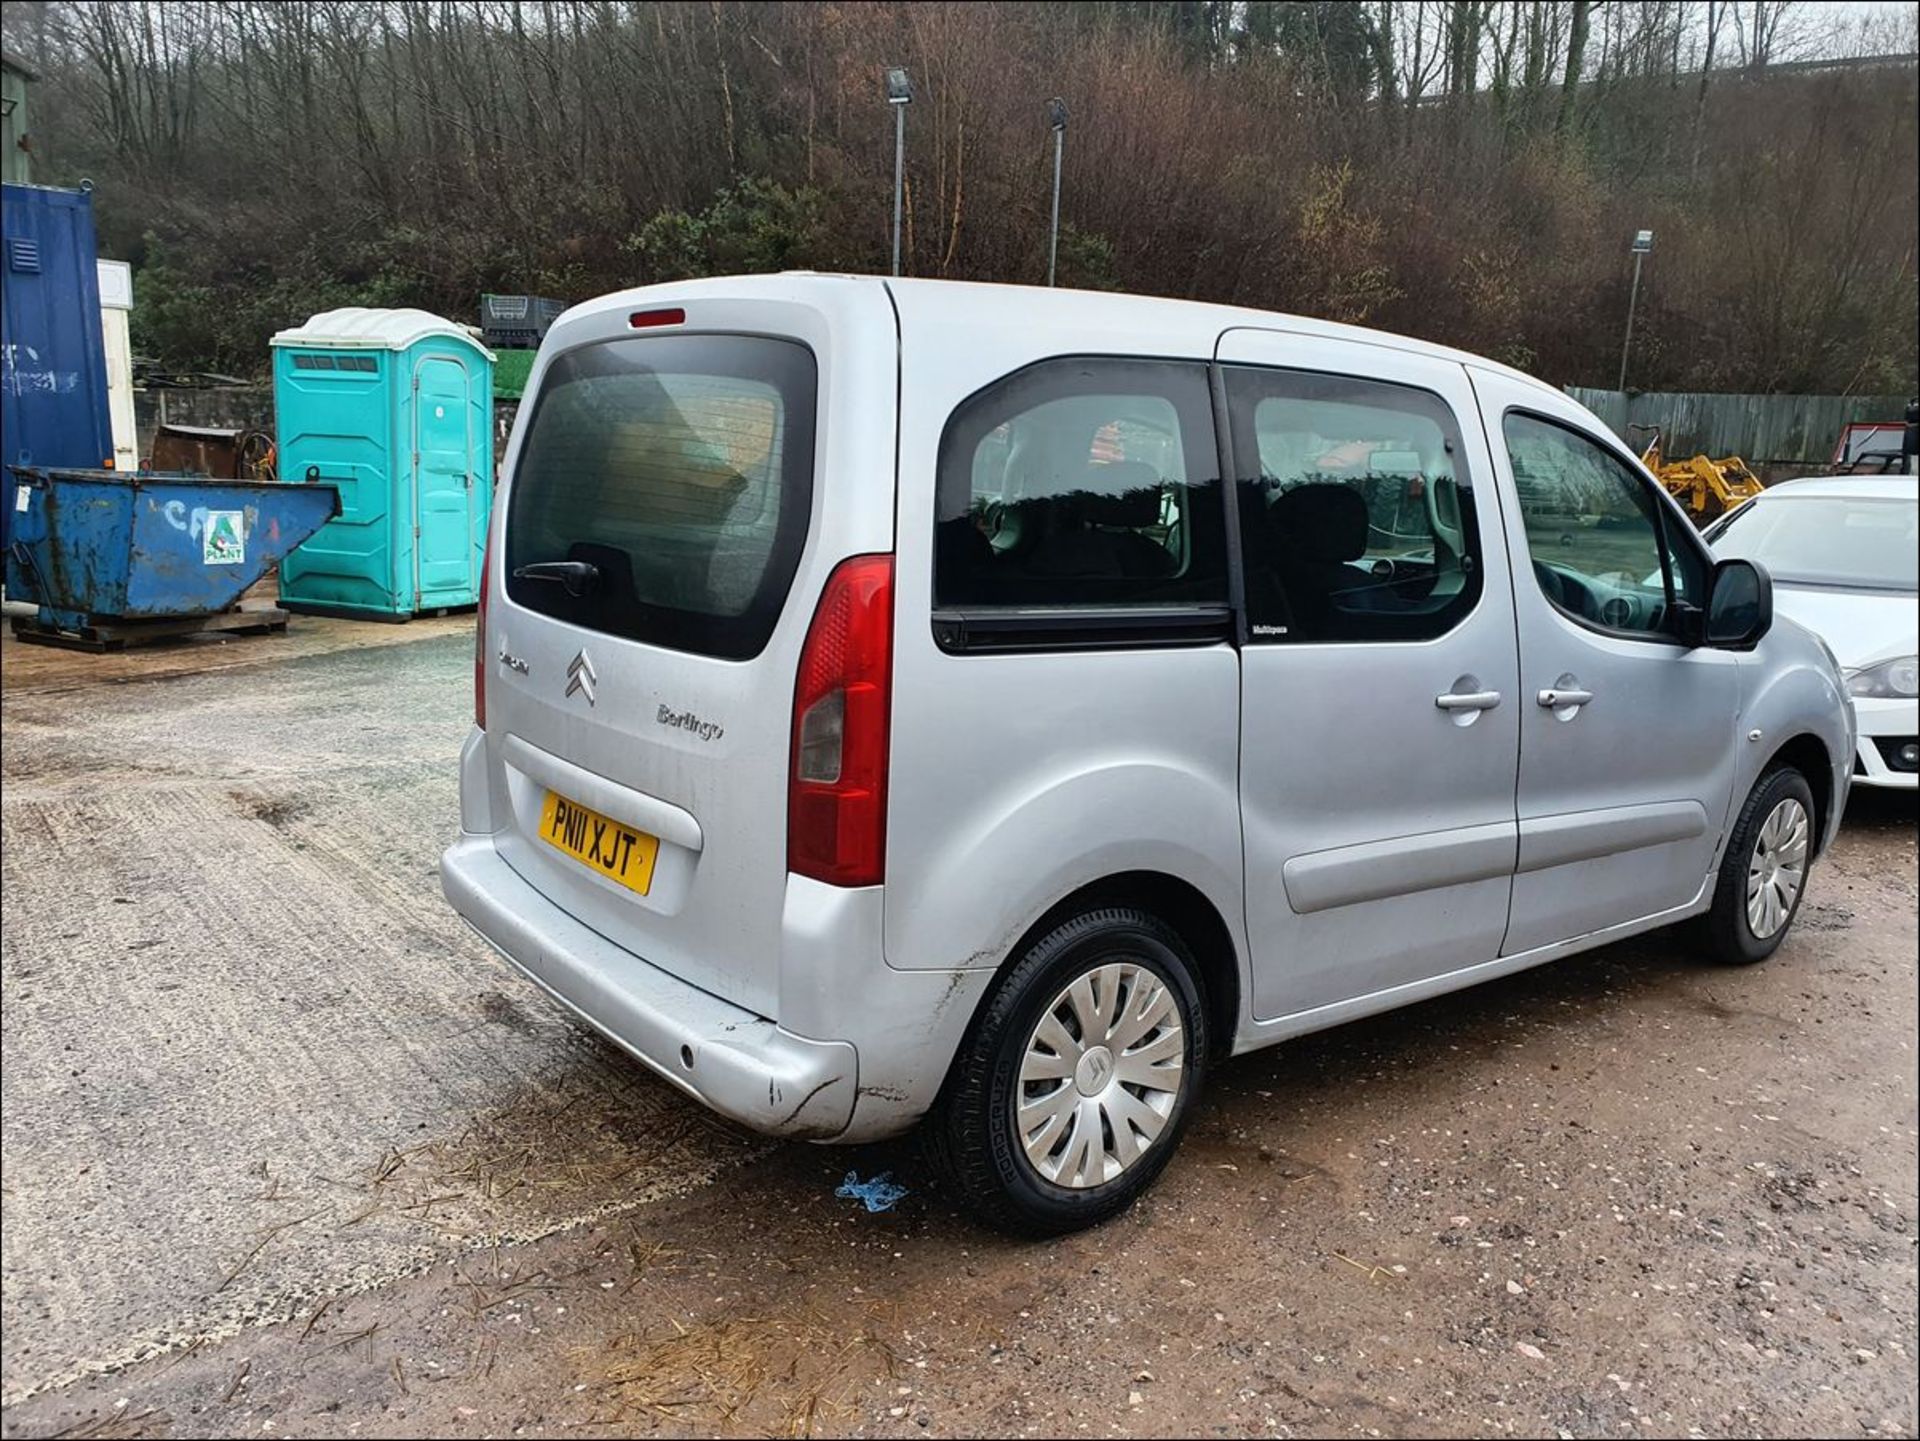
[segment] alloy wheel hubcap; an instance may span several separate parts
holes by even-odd
[[[1747,915],[1754,938],[1765,941],[1781,930],[1791,915],[1804,882],[1810,827],[1806,810],[1798,800],[1791,797],[1778,802],[1760,828],[1749,863],[1747,881]]]
[[[1114,1180],[1139,1160],[1161,1135],[1180,1096],[1185,1077],[1185,1039],[1179,1008],[1171,989],[1157,974],[1138,964],[1115,962],[1092,968],[1064,986],[1042,1014],[1025,1045],[1013,1107],[1016,1133],[1030,1163],[1044,1180],[1068,1189],[1084,1189]]]

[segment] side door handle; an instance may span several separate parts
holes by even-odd
[[[1492,710],[1499,704],[1502,697],[1498,691],[1483,690],[1466,692],[1452,691],[1436,696],[1435,705],[1442,710],[1451,712]]]
[[[1537,705],[1548,709],[1577,708],[1591,703],[1595,695],[1589,690],[1561,685],[1540,690],[1537,695]]]

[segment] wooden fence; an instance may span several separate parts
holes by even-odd
[[[1755,465],[1824,465],[1830,460],[1843,426],[1855,421],[1903,421],[1907,397],[1685,393],[1629,393],[1568,386],[1565,393],[1590,409],[1637,451],[1647,442],[1648,433],[1629,426],[1659,426],[1669,458],[1703,452],[1712,456],[1739,455]]]

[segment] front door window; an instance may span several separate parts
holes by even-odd
[[[1523,412],[1509,412],[1503,426],[1537,586],[1557,610],[1585,626],[1632,636],[1672,639],[1677,633],[1680,606],[1701,606],[1705,578],[1692,549],[1667,532],[1671,518],[1646,481],[1611,453],[1571,430]]]

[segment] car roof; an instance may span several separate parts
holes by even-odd
[[[1558,390],[1528,375],[1480,356],[1398,334],[1278,312],[1206,302],[1136,294],[1004,284],[916,279],[886,280],[896,296],[904,321],[913,313],[1031,329],[1043,325],[1066,331],[1129,329],[1154,338],[1170,349],[1211,353],[1219,332],[1239,327],[1284,331],[1324,338],[1357,341],[1498,372],[1523,383],[1560,394]]]
[[[615,309],[682,295],[822,300],[827,292],[854,285],[887,287],[905,330],[917,324],[1056,330],[1064,336],[1107,336],[1117,331],[1138,334],[1144,348],[1165,354],[1212,355],[1220,332],[1242,327],[1361,342],[1498,373],[1524,385],[1564,398],[1563,392],[1534,377],[1484,357],[1389,332],[1246,307],[1134,294],[1009,284],[799,271],[673,282],[589,300],[577,310]]]
[[[1764,500],[1781,497],[1859,499],[1889,499],[1920,498],[1920,477],[1898,474],[1806,476],[1781,482],[1768,487],[1760,498]]]

